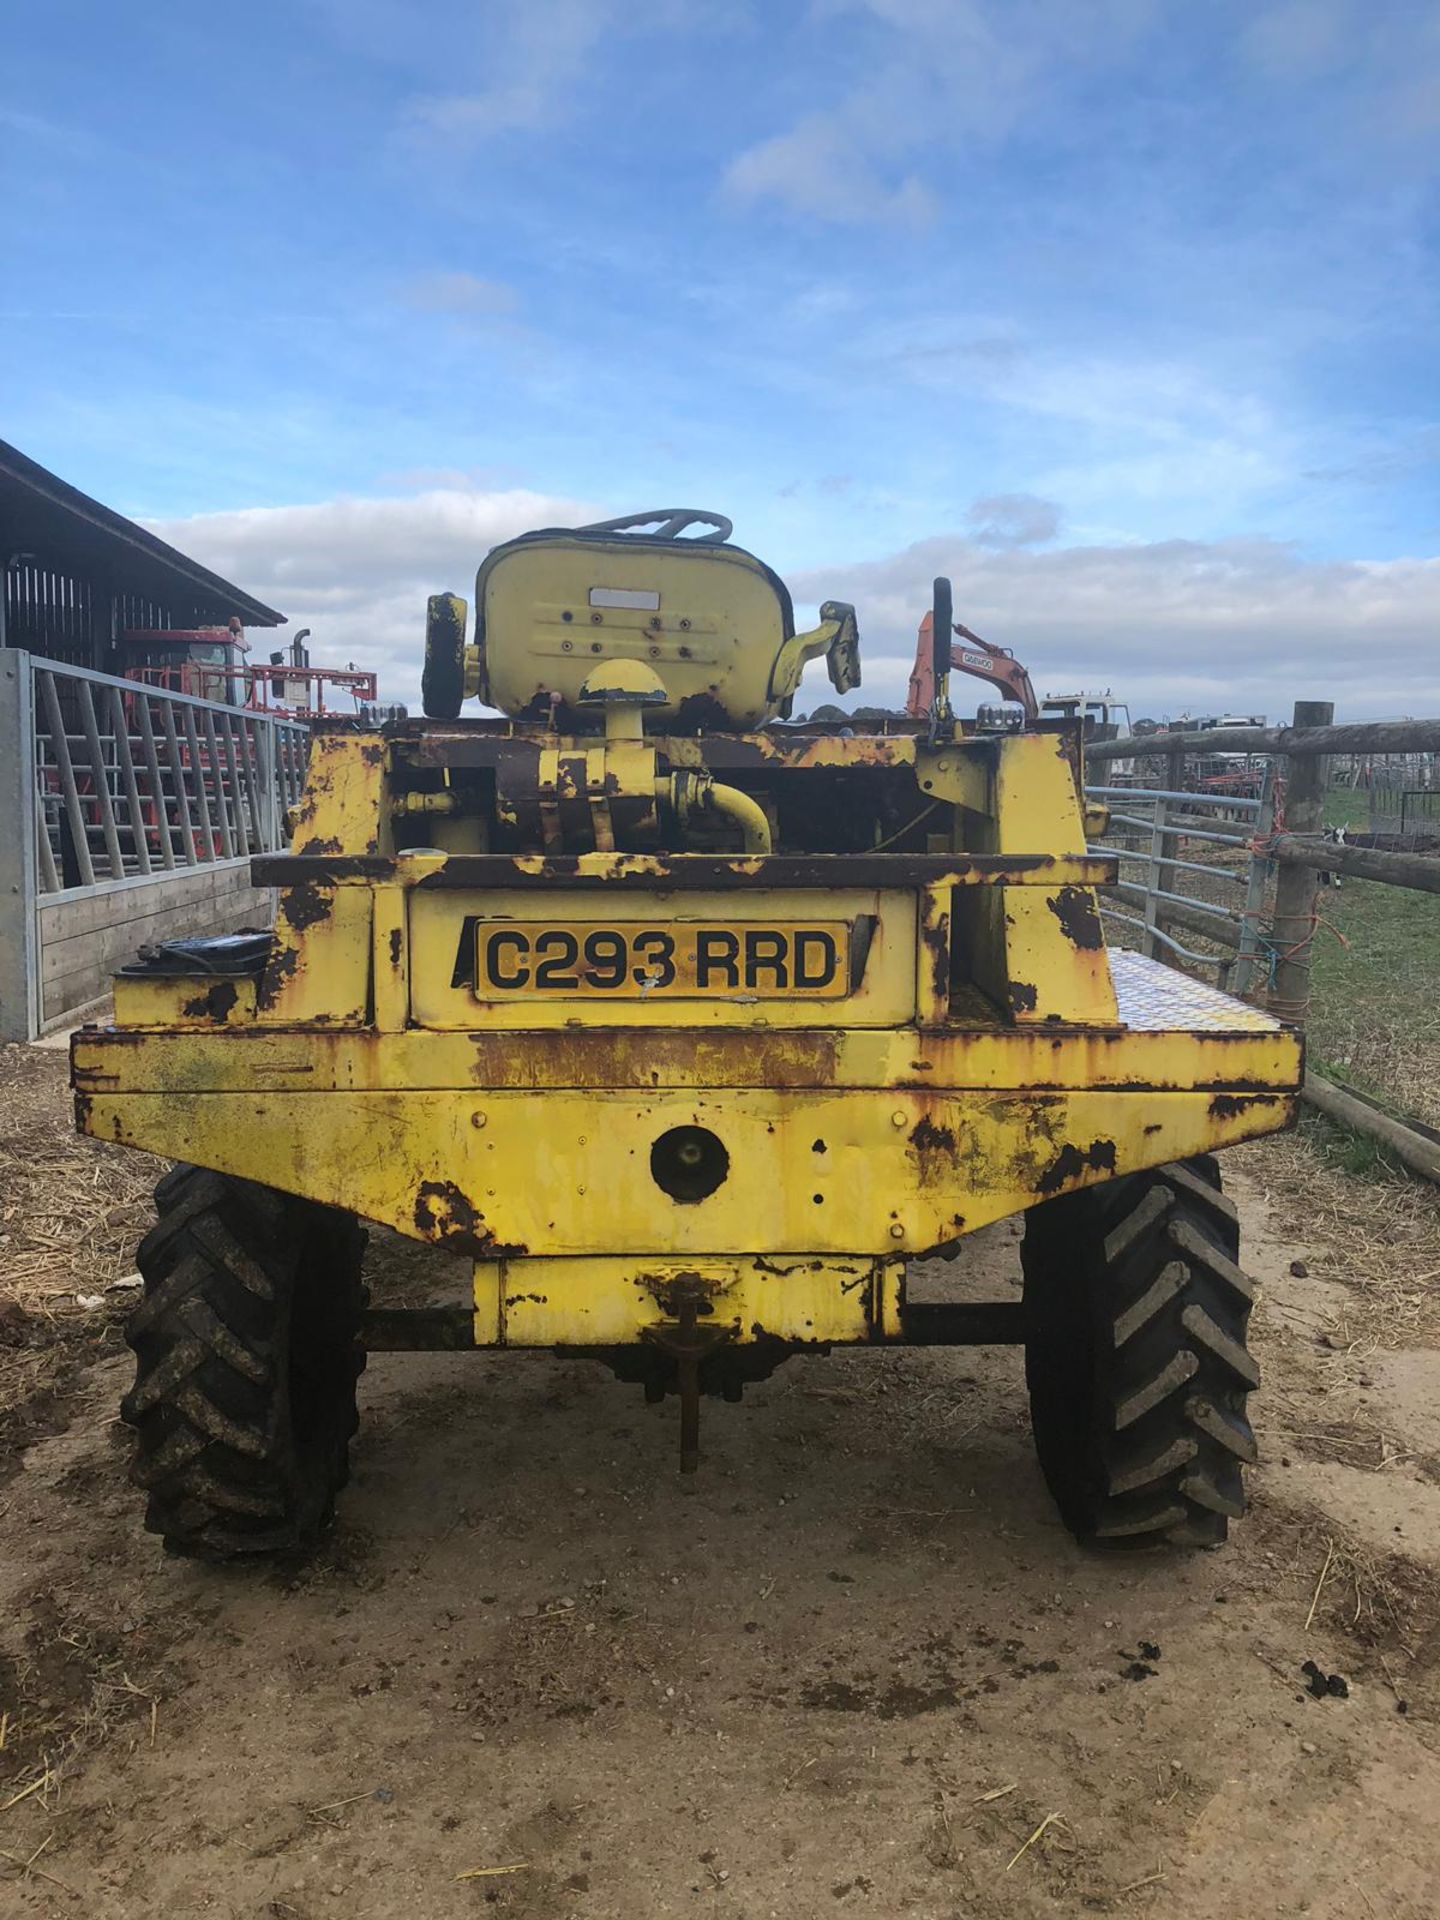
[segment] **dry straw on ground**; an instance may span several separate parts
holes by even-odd
[[[1330,1164],[1302,1135],[1293,1133],[1236,1150],[1227,1160],[1243,1167],[1262,1187],[1276,1228],[1313,1252],[1311,1270],[1317,1278],[1338,1282],[1348,1292],[1332,1332],[1337,1346],[1388,1348],[1413,1345],[1440,1332],[1440,1190],[1410,1178],[1372,1179],[1358,1177]]]
[[[26,1404],[66,1389],[73,1382],[77,1358],[94,1346],[130,1302],[130,1293],[119,1291],[100,1309],[82,1307],[79,1297],[95,1298],[133,1271],[136,1246],[150,1219],[150,1194],[161,1165],[148,1156],[107,1148],[74,1133],[64,1053],[21,1047],[0,1047],[0,1302],[0,1421]]]
[[[0,1285],[31,1311],[61,1310],[77,1291],[95,1294],[133,1268],[135,1240],[147,1221],[150,1195],[159,1168],[151,1157],[109,1148],[76,1134],[66,1089],[68,1064],[63,1053],[9,1046],[0,1050],[0,1084],[5,1088],[4,1117],[0,1129]]]

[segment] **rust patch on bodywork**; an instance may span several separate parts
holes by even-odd
[[[413,1216],[417,1233],[424,1239],[471,1254],[474,1258],[489,1259],[523,1257],[529,1250],[522,1244],[500,1244],[468,1198],[455,1182],[447,1180],[430,1180],[422,1183],[417,1192]]]
[[[1103,948],[1104,939],[1101,921],[1092,896],[1088,890],[1072,886],[1065,886],[1047,900],[1048,909],[1055,914],[1066,937],[1079,949],[1097,952]]]
[[[916,1160],[921,1185],[952,1184],[956,1179],[960,1160],[959,1146],[954,1129],[933,1120],[928,1114],[923,1114],[909,1135],[909,1141]]]
[[[1038,988],[1032,984],[1013,980],[1008,983],[1007,992],[1009,1003],[1012,1011],[1018,1013],[1035,1011],[1038,1003]]]
[[[468,1236],[474,1233],[477,1217],[473,1207],[460,1188],[452,1181],[425,1181],[418,1190],[414,1211],[416,1229],[427,1239],[449,1240],[459,1234]]]
[[[340,854],[323,856],[299,853],[284,855],[255,855],[251,861],[251,883],[257,887],[274,886],[287,889],[304,882],[318,882],[329,885],[344,881],[377,880],[394,880],[397,873],[396,862],[391,858],[374,854],[358,855]]]
[[[204,1019],[219,1025],[224,1024],[238,1000],[238,990],[232,981],[220,980],[212,983],[206,990],[183,1003],[181,1012],[189,1018]]]
[[[300,959],[298,948],[285,948],[275,952],[268,961],[257,992],[257,1006],[262,1009],[268,1009],[274,1006],[289,981],[299,971]]]
[[[1081,1148],[1072,1143],[1066,1143],[1037,1182],[1037,1191],[1044,1194],[1054,1194],[1089,1171],[1115,1173],[1117,1160],[1117,1150],[1114,1140],[1096,1139],[1086,1148]]]
[[[943,1010],[950,1000],[952,960],[950,914],[946,910],[932,916],[928,913],[922,913],[919,930],[921,941],[927,953],[931,971],[932,989],[937,1005]]]
[[[683,698],[675,710],[675,724],[683,730],[699,732],[705,730],[724,731],[731,723],[724,706],[713,691],[700,691]]]
[[[707,1031],[591,1028],[528,1034],[522,1050],[506,1032],[478,1032],[468,1036],[476,1049],[470,1075],[480,1087],[546,1087],[559,1085],[650,1088],[675,1084],[677,1078],[698,1072],[712,1087],[767,1085],[782,1089],[832,1085],[835,1080],[841,1039],[838,1030]]]
[[[403,934],[401,928],[397,927],[391,929],[389,936],[389,949],[390,963],[392,967],[398,968],[401,962],[403,946]]]
[[[910,1142],[921,1155],[938,1152],[954,1155],[956,1148],[955,1134],[951,1128],[936,1125],[928,1115],[923,1115],[910,1134]]]
[[[289,926],[298,933],[329,917],[333,910],[334,893],[312,882],[303,882],[286,890],[281,900],[279,911]]]
[[[579,888],[618,885],[645,888],[702,889],[730,886],[867,889],[941,884],[1044,887],[1067,875],[1064,883],[1086,887],[1113,884],[1117,874],[1112,858],[1086,855],[1022,855],[886,853],[779,854],[760,856],[619,852],[604,856],[565,854],[452,854],[413,881],[424,890],[563,885]],[[315,856],[300,854],[255,856],[250,869],[254,885],[290,888],[308,881],[327,883],[357,879],[394,880],[402,871],[394,859],[371,855]]]

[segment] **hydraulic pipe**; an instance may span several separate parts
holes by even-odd
[[[736,824],[742,832],[745,852],[768,855],[772,852],[772,840],[768,818],[758,802],[740,789],[713,781],[705,790],[702,804]]]

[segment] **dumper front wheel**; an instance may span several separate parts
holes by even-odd
[[[356,1382],[365,1361],[358,1337],[363,1298],[360,1270],[366,1236],[352,1217],[227,1175],[184,1165],[166,1175],[156,1188],[157,1224],[143,1240],[137,1257],[146,1292],[126,1331],[138,1361],[135,1385],[122,1404],[122,1418],[137,1434],[132,1478],[148,1495],[146,1525],[176,1551],[213,1559],[300,1552],[310,1548],[332,1515],[335,1496],[347,1477],[349,1443],[357,1425]]]
[[[1212,1156],[1203,1156],[1054,1200],[1027,1214],[1024,1244],[1027,1385],[1039,1462],[1064,1521],[1082,1542],[1120,1547],[1160,1543],[1216,1545],[1245,1508],[1242,1467],[1256,1458],[1245,1402],[1259,1375],[1245,1345],[1252,1286],[1238,1266],[1239,1227]]]

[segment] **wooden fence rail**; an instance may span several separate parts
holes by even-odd
[[[1440,894],[1440,858],[1432,854],[1395,852],[1299,838],[1291,832],[1276,835],[1270,846],[1271,856],[1283,865],[1289,864],[1321,872],[1336,872],[1363,879]]]
[[[1167,732],[1087,744],[1086,761],[1095,766],[1109,761],[1168,756],[1183,753],[1237,753],[1280,754],[1292,759],[1358,753],[1396,753],[1440,751],[1440,718],[1383,722],[1334,724],[1298,721],[1286,728],[1233,727],[1189,732]]]

